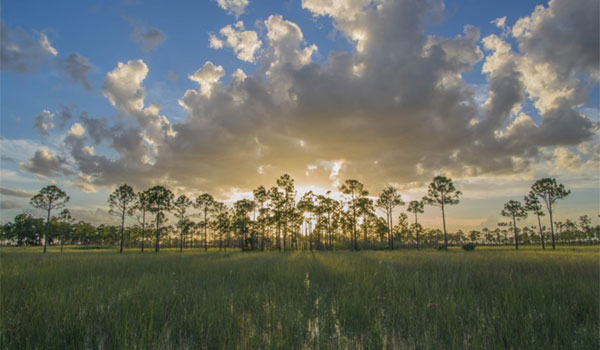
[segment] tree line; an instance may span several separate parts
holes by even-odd
[[[446,211],[448,206],[458,204],[462,193],[457,190],[452,180],[443,176],[435,176],[429,185],[427,194],[420,200],[409,201],[406,213],[402,212],[394,221],[394,210],[406,204],[396,187],[390,186],[383,189],[377,197],[371,197],[361,182],[353,179],[346,180],[339,188],[344,198],[339,201],[331,197],[329,191],[324,195],[306,192],[298,200],[293,178],[285,174],[276,180],[276,185],[268,188],[260,186],[253,191],[253,198],[237,200],[231,208],[206,192],[194,199],[182,194],[176,197],[168,188],[158,185],[136,193],[131,186],[124,184],[115,189],[108,198],[109,213],[120,218],[120,225],[92,225],[83,221],[75,222],[66,206],[69,201],[67,194],[55,185],[46,186],[30,200],[32,206],[45,211],[45,220],[25,213],[17,215],[13,222],[2,225],[2,239],[5,244],[24,245],[43,245],[44,253],[48,244],[65,244],[88,245],[118,245],[121,253],[125,245],[139,247],[143,253],[150,243],[157,253],[161,246],[178,247],[180,251],[190,248],[201,248],[207,251],[210,247],[222,250],[237,248],[245,251],[262,250],[276,250],[393,249],[397,246],[436,247],[447,250],[448,246],[469,243],[495,245],[514,244],[517,250],[520,244],[540,244],[544,250],[549,239],[554,250],[556,242],[598,242],[600,227],[592,227],[589,216],[581,216],[578,221],[553,222],[553,210],[559,200],[567,197],[571,193],[554,179],[546,178],[536,181],[522,203],[516,200],[508,201],[500,213],[511,221],[499,223],[497,228],[449,233],[446,228]],[[418,220],[427,205],[439,207],[442,221],[442,230],[424,228]],[[538,226],[518,228],[517,221],[526,218],[529,213],[537,217]],[[550,219],[549,228],[542,224],[542,218],[547,213]],[[127,217],[135,219],[136,224],[126,226]],[[175,219],[169,224],[168,214]]]

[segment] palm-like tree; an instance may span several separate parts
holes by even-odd
[[[188,209],[192,206],[192,202],[187,196],[182,194],[174,201],[173,206],[174,215],[178,219],[177,226],[180,231],[180,252],[182,252],[183,248],[184,234],[187,230],[189,226],[189,219]]]
[[[319,202],[323,212],[326,216],[327,224],[327,237],[326,241],[329,250],[333,250],[334,240],[334,230],[337,225],[337,221],[336,219],[339,214],[340,205],[339,202],[329,197],[331,191],[327,191],[326,196],[319,196]]]
[[[358,181],[354,179],[348,179],[340,186],[339,190],[346,195],[351,213],[351,229],[352,227],[351,235],[352,233],[351,240],[352,246],[354,250],[358,250],[356,224],[357,226],[357,218],[359,210],[358,204],[360,199],[368,195],[368,191],[364,190],[364,185]]]
[[[366,249],[368,245],[368,235],[369,219],[372,217],[375,210],[373,200],[367,197],[360,197],[357,203],[359,216],[360,214],[363,219],[363,245]]]
[[[285,203],[284,198],[284,194],[276,187],[271,187],[268,193],[270,202],[270,210],[272,214],[271,217],[272,221],[276,223],[277,228],[276,235],[276,244],[279,251],[283,250],[282,249],[281,238],[281,231],[283,219],[284,209]]]
[[[241,247],[245,252],[247,244],[248,218],[249,213],[254,210],[255,204],[253,201],[247,199],[243,199],[235,202],[234,207],[236,218],[240,227],[240,231]]]
[[[134,209],[134,203],[136,199],[136,195],[131,186],[124,184],[114,190],[114,191],[109,197],[108,202],[110,207],[109,212],[114,215],[117,215],[121,217],[121,227],[120,248],[119,252],[122,253],[123,251],[124,239],[124,233],[125,219],[126,215],[133,215]]]
[[[157,185],[147,190],[145,194],[147,198],[149,206],[149,211],[154,213],[156,217],[156,231],[155,252],[159,252],[160,246],[160,224],[166,221],[166,217],[165,212],[170,212],[172,209],[172,205],[174,194],[168,189],[163,186]]]
[[[134,205],[134,209],[139,213],[136,215],[136,219],[141,226],[141,252],[144,252],[145,241],[146,221],[146,213],[149,209],[149,202],[147,196],[147,192],[143,191],[144,192],[138,192],[137,195],[136,201]]]
[[[44,235],[44,239],[43,252],[46,253],[51,214],[51,210],[63,208],[69,200],[69,198],[63,190],[54,185],[50,185],[41,189],[40,192],[31,198],[30,203],[33,207],[47,211],[46,227]]]
[[[527,213],[526,209],[522,206],[520,202],[511,200],[504,204],[504,208],[501,212],[501,215],[512,219],[512,224],[513,228],[515,245],[515,249],[518,250],[518,236],[517,231],[516,220],[523,219],[527,217]]]
[[[269,195],[267,191],[264,186],[260,186],[253,191],[254,197],[255,202],[258,203],[259,211],[259,216],[258,220],[260,224],[261,230],[261,251],[264,251],[265,233],[265,225],[266,219],[268,215],[268,208],[265,207],[265,203],[269,200]]]
[[[441,207],[443,222],[444,244],[445,251],[448,249],[448,242],[445,218],[445,206],[450,205],[454,205],[459,203],[459,198],[462,193],[456,189],[451,179],[441,176],[436,176],[430,184],[428,190],[428,194],[423,197],[423,201],[427,204]]]
[[[375,205],[386,213],[387,224],[388,230],[388,247],[393,250],[394,248],[394,244],[392,232],[393,228],[393,209],[398,206],[404,205],[405,204],[402,200],[401,196],[396,188],[392,186],[388,186],[381,192],[378,199]]]
[[[553,220],[553,207],[559,199],[563,199],[570,194],[570,190],[566,190],[563,184],[557,184],[556,179],[552,178],[544,178],[535,182],[531,187],[531,191],[542,200],[548,210],[550,222],[552,243],[552,248],[555,249],[554,227]]]
[[[307,233],[309,241],[309,249],[312,250],[313,248],[313,235],[310,229],[310,225],[312,221],[312,216],[315,211],[315,196],[311,190],[303,195],[297,204],[297,208],[299,212],[300,219],[305,219],[305,224],[307,228]],[[305,214],[308,214],[308,217],[304,217]]]
[[[207,234],[208,222],[208,214],[214,210],[214,205],[215,201],[213,197],[208,193],[204,193],[197,198],[195,204],[196,208],[200,209],[204,216],[204,222],[203,226],[204,230],[204,247],[206,253],[208,246]]]
[[[223,247],[223,235],[230,231],[231,221],[230,211],[224,203],[220,202],[214,202],[214,208],[216,216],[216,227],[219,234],[219,250],[221,251]]]
[[[61,253],[63,252],[64,240],[70,238],[72,229],[71,228],[71,224],[74,220],[71,215],[69,209],[64,208],[60,213],[59,212],[58,218],[61,224],[60,245],[61,243]]]
[[[415,215],[415,225],[414,223],[415,231],[416,241],[417,251],[419,248],[419,236],[420,232],[418,221],[418,214],[420,213],[424,213],[424,205],[423,201],[420,201],[414,200],[409,203],[407,210]]]
[[[545,251],[545,240],[540,217],[545,215],[541,204],[537,195],[532,191],[530,191],[527,196],[524,197],[525,209],[534,213],[537,217],[538,225],[540,236],[542,247]]]
[[[283,249],[285,252],[288,230],[288,224],[292,218],[292,212],[295,207],[294,199],[296,194],[294,183],[294,180],[287,174],[283,174],[276,182],[278,187],[283,190],[282,206],[283,232]]]

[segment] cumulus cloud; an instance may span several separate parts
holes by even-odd
[[[136,60],[125,63],[119,62],[116,68],[107,74],[106,78],[102,87],[102,91],[105,97],[107,97],[111,104],[119,109],[129,112],[141,110],[143,108],[145,93],[141,85],[148,72],[148,68],[142,60]]]
[[[353,50],[331,52],[322,65],[312,60],[318,47],[306,41],[300,26],[278,14],[265,19],[261,48],[251,55],[258,68],[251,75],[239,70],[228,72],[221,66],[208,61],[187,77],[199,86],[186,91],[178,103],[188,111],[187,120],[172,125],[156,104],[147,103],[143,82],[150,68],[140,59],[118,64],[106,77],[101,92],[121,114],[116,120],[82,117],[79,122],[85,132],[70,134],[64,139],[84,182],[92,186],[129,182],[140,188],[158,182],[178,188],[184,187],[224,194],[270,183],[282,173],[290,173],[299,183],[330,187],[351,176],[378,188],[389,182],[419,184],[442,172],[454,177],[499,177],[509,174],[532,176],[532,166],[551,158],[576,169],[576,162],[587,162],[591,155],[566,156],[561,147],[574,147],[593,138],[596,126],[575,108],[585,101],[586,89],[596,81],[597,71],[584,58],[575,59],[562,52],[556,58],[544,52],[562,39],[537,33],[547,26],[559,29],[575,26],[594,28],[598,14],[573,20],[578,10],[563,11],[565,1],[554,0],[513,26],[510,34],[519,46],[513,49],[505,35],[491,35],[481,39],[478,28],[465,26],[462,34],[451,37],[426,34],[426,19],[442,14],[443,2],[436,0],[348,0],[344,1],[304,0],[301,5],[316,17],[330,16],[335,29],[355,45]],[[487,100],[480,106],[476,88],[466,83],[462,76],[482,62],[488,85]],[[214,48],[239,47],[240,24],[210,39]],[[90,145],[104,143],[115,151],[109,158]],[[524,112],[523,105],[528,101],[535,102],[536,113]],[[581,9],[591,5],[581,1],[570,5]],[[233,77],[227,84],[221,82],[227,72]],[[588,36],[575,36],[573,41],[588,41]],[[541,74],[545,76],[539,86],[533,83]],[[537,38],[538,44],[529,43],[529,37]],[[579,47],[572,54],[584,54]]]
[[[238,21],[235,25],[235,27],[228,25],[222,28],[219,33],[221,37],[220,39],[212,33],[209,37],[209,44],[212,49],[220,49],[226,46],[233,49],[235,54],[238,59],[252,63],[255,61],[255,52],[261,47],[262,43],[258,38],[258,35],[256,31],[244,30],[244,25],[242,21]]]
[[[65,165],[66,161],[63,157],[58,156],[47,148],[41,148],[35,152],[34,156],[24,163],[20,164],[21,168],[32,173],[48,177],[63,174],[68,176],[71,172]]]
[[[67,58],[59,60],[59,69],[72,83],[77,84],[81,84],[87,91],[92,91],[93,89],[89,80],[88,76],[93,68],[88,59],[78,53],[71,53]]]
[[[207,61],[202,68],[199,69],[194,73],[188,76],[189,79],[199,84],[200,88],[201,94],[205,96],[209,96],[214,86],[218,84],[220,79],[226,74],[222,66],[215,66],[211,61]]]
[[[238,18],[245,12],[245,8],[249,5],[249,0],[217,0],[218,6],[224,10]]]
[[[519,50],[513,50],[506,38],[490,35],[482,40],[484,46],[490,53],[485,59],[482,72],[487,74],[489,86],[488,99],[483,105],[484,115],[477,127],[478,134],[489,136],[470,149],[461,150],[457,157],[461,161],[470,160],[479,171],[507,169],[524,170],[539,159],[541,147],[566,146],[576,145],[591,139],[596,128],[589,118],[577,111],[577,106],[585,102],[591,86],[598,83],[598,66],[589,65],[588,61],[598,60],[597,45],[588,45],[589,41],[598,41],[598,33],[587,33],[586,28],[598,27],[598,14],[590,16],[582,13],[598,8],[597,2],[570,2],[553,0],[548,7],[538,6],[531,15],[519,19],[513,27],[511,33],[518,43]],[[542,120],[538,122],[520,112],[526,99],[532,100]],[[555,56],[549,52],[565,44],[565,31],[569,32],[569,45],[574,48],[568,53],[558,50]],[[482,154],[492,154],[494,158],[477,160]],[[556,31],[556,35],[546,35]]]
[[[78,121],[72,125],[64,140],[67,152],[79,171],[78,175],[69,183],[87,192],[94,192],[97,185],[109,186],[115,183],[148,183],[156,178],[156,172],[152,171],[156,156],[160,149],[177,134],[166,116],[160,114],[160,107],[154,103],[145,104],[146,93],[142,84],[148,72],[148,66],[141,60],[134,60],[123,63],[119,62],[116,68],[108,73],[102,86],[102,93],[120,113],[114,120],[94,117],[85,112],[81,113]],[[109,156],[97,153],[94,145],[104,145],[115,151]]]
[[[85,132],[85,128],[79,123],[74,123],[71,127],[68,133],[68,136],[77,137],[81,137],[83,136]]]
[[[55,56],[59,53],[52,45],[48,37],[42,32],[38,40],[21,28],[11,29],[5,26],[3,22],[0,22],[0,33],[1,37],[0,44],[0,63],[1,70],[5,72],[22,73],[27,73],[36,72],[39,68],[49,56]]]

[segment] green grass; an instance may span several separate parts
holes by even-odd
[[[249,253],[189,252],[182,255],[171,250],[159,254],[128,251],[121,256],[113,250],[84,250],[68,249],[63,253],[40,254],[38,249],[3,248],[0,254],[1,311],[0,338],[2,349],[73,349],[96,348],[259,349],[343,348],[356,349],[599,349],[600,252],[597,247],[571,247],[542,252],[537,248],[526,248],[516,253],[509,248],[479,248],[474,252],[462,252],[459,247],[448,252],[407,250],[391,252]]]

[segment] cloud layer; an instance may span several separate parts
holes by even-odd
[[[594,140],[597,126],[578,111],[600,78],[598,67],[598,2],[593,0],[570,1],[554,0],[508,27],[507,19],[495,21],[502,33],[481,38],[478,28],[466,25],[462,34],[450,38],[425,33],[426,18],[441,17],[444,6],[440,0],[348,0],[344,1],[304,0],[301,4],[314,18],[329,17],[338,32],[354,45],[351,51],[331,52],[322,64],[312,60],[319,47],[306,41],[300,26],[280,15],[272,15],[259,24],[265,33],[245,29],[242,22],[227,26],[208,38],[211,48],[231,48],[238,59],[257,65],[250,75],[239,69],[229,72],[214,62],[199,63],[199,68],[187,77],[199,87],[187,90],[178,102],[187,112],[187,120],[173,125],[160,111],[160,107],[148,100],[143,83],[150,69],[142,59],[119,63],[107,74],[101,92],[120,114],[111,119],[82,116],[63,139],[67,155],[62,159],[43,150],[21,167],[37,174],[50,176],[59,172],[69,158],[82,186],[106,186],[127,182],[143,188],[159,182],[177,188],[225,193],[269,183],[285,171],[302,183],[328,187],[344,178],[355,177],[378,188],[389,182],[417,184],[440,172],[456,177],[496,176],[531,173],[533,167],[551,160],[577,170],[577,164],[592,165],[593,156],[574,147]],[[481,61],[488,85],[487,99],[482,105],[477,101],[476,90],[462,78]],[[218,1],[219,6],[237,16],[243,14],[248,1]],[[43,115],[38,127],[41,131],[50,129],[53,118]],[[530,100],[537,113],[525,112],[523,107]],[[95,147],[109,148],[110,152],[98,154]],[[225,85],[222,81],[228,73],[232,76]],[[82,78],[73,80],[86,86]]]

